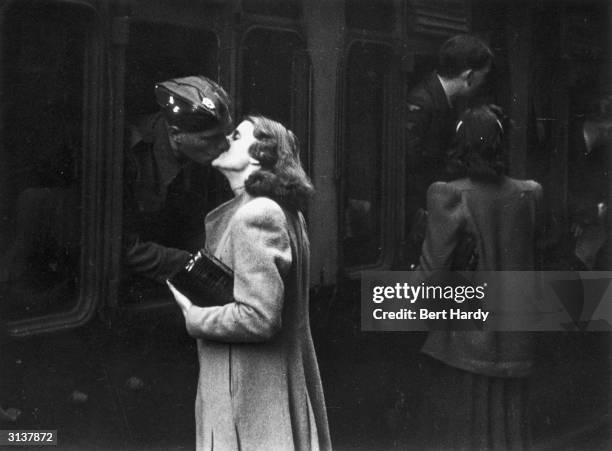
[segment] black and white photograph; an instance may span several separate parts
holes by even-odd
[[[611,448],[612,213],[607,207],[612,190],[612,3],[608,0],[0,0],[0,449],[116,450],[369,451],[528,450],[603,451]]]

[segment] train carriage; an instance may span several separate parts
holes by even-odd
[[[116,448],[193,446],[192,403],[197,373],[194,346],[183,331],[178,313],[168,290],[124,271],[121,260],[125,138],[131,118],[157,111],[152,88],[157,81],[198,73],[219,81],[234,99],[234,116],[257,112],[287,123],[300,139],[302,161],[318,192],[307,212],[312,251],[311,283],[312,325],[327,399],[332,439],[337,449],[419,448],[412,433],[419,413],[415,408],[420,388],[419,348],[425,336],[420,333],[360,332],[359,277],[363,270],[405,269],[416,257],[408,242],[414,200],[406,192],[406,176],[415,171],[406,152],[405,105],[409,90],[435,66],[437,48],[448,36],[469,32],[485,37],[496,54],[496,66],[483,98],[504,107],[516,124],[510,136],[510,174],[540,181],[547,195],[550,243],[544,262],[551,269],[571,269],[564,231],[569,228],[576,155],[576,124],[584,115],[588,99],[609,88],[609,7],[605,1],[363,0],[4,0],[0,4],[0,308],[3,335],[0,344],[0,406],[20,406],[22,414],[15,424],[2,423],[0,429],[58,429],[61,446]],[[533,436],[543,448],[606,447],[608,432],[610,352],[607,333],[547,333],[533,401]],[[199,219],[231,194],[211,168],[193,168],[181,175],[190,195],[184,210]]]

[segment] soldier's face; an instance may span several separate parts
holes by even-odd
[[[179,132],[172,138],[176,144],[175,149],[178,157],[182,160],[189,160],[204,165],[208,164],[229,147],[226,136],[222,131],[216,130],[211,130],[200,132]]]

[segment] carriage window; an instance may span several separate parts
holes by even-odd
[[[125,96],[126,114],[126,160],[124,175],[124,230],[130,234],[124,236],[124,241],[137,237],[141,241],[192,252],[204,246],[204,216],[229,195],[221,176],[210,168],[188,163],[175,174],[163,154],[152,155],[168,147],[165,127],[155,100],[154,84],[168,79],[193,75],[203,75],[217,81],[219,72],[218,39],[214,33],[207,30],[162,23],[135,22],[130,25],[130,37],[126,52]],[[151,279],[151,274],[145,271],[146,259],[153,255],[147,250],[141,264],[132,271],[124,270],[119,299],[130,305],[147,304],[158,301],[165,303],[171,301],[167,286]],[[171,177],[165,182],[159,182],[156,177]],[[138,212],[133,210],[134,205],[140,208]]]
[[[7,319],[24,319],[71,309],[76,302],[80,276],[79,267],[81,243],[81,158],[84,154],[83,138],[84,70],[86,45],[93,20],[76,8],[51,4],[21,2],[7,12],[3,23],[1,123],[0,136],[0,317]]]
[[[383,182],[382,178],[383,156],[385,145],[385,86],[387,82],[391,56],[389,49],[384,45],[357,43],[351,47],[348,57],[345,76],[346,81],[343,117],[345,118],[343,141],[343,171],[344,187],[343,194],[344,232],[343,251],[345,266],[355,266],[375,263],[382,254],[382,230],[381,225],[383,214],[381,203]]]
[[[293,130],[300,142],[302,162],[305,168],[308,169],[308,122],[310,65],[303,41],[295,33],[261,29],[255,29],[248,33],[244,41],[242,55],[243,67],[241,93],[242,104],[241,109],[243,113],[258,113],[279,121]]]

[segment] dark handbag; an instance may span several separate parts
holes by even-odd
[[[233,271],[226,265],[205,249],[202,249],[193,256],[184,268],[171,277],[169,280],[177,289],[191,300],[195,305],[202,307],[225,305],[234,301],[233,294]]]

